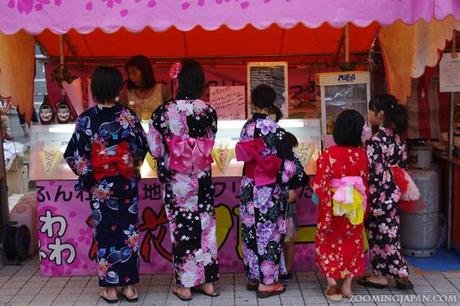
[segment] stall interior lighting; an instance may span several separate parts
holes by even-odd
[[[54,126],[49,128],[49,132],[52,133],[68,134],[72,134],[74,132],[75,128],[76,127],[72,124],[68,124],[70,125],[65,124],[65,125]]]

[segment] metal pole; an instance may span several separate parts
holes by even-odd
[[[59,35],[59,42],[60,60],[60,71],[59,69],[61,80],[63,79],[63,75],[64,65],[65,64],[64,59],[64,37],[63,35]],[[63,88],[62,87],[61,92],[61,93],[63,97],[65,93]]]
[[[450,107],[449,120],[448,143],[448,161],[449,159],[448,168],[448,218],[447,222],[448,232],[448,250],[452,249],[452,217],[453,185],[453,166],[452,162],[453,155],[454,133],[453,131],[455,103],[455,93],[450,93]]]
[[[453,192],[453,165],[452,161],[453,157],[454,141],[454,124],[455,100],[455,93],[451,92],[450,95],[449,125],[448,136],[448,161],[449,159],[448,167],[448,220],[447,224],[448,230],[448,250],[452,249],[452,222]],[[451,58],[457,58],[456,49],[456,31],[454,28],[453,35],[451,51]]]
[[[3,142],[1,138],[2,132],[2,127],[0,123],[0,237],[3,237],[3,231],[6,224],[8,223],[9,217],[8,194],[7,196],[8,191],[6,179],[6,172],[4,158],[3,146]],[[0,241],[0,252],[3,253],[2,247],[2,241]]]

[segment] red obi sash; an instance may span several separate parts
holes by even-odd
[[[211,152],[215,141],[205,138],[191,138],[183,139],[179,136],[175,136],[171,138],[166,138],[166,140],[170,154],[169,168],[181,173],[186,173],[199,172],[209,167],[213,161],[211,154]]]
[[[129,144],[126,142],[121,142],[117,147],[113,156],[109,156],[107,153],[107,149],[102,145],[98,143],[92,145],[91,156],[91,166],[92,166],[95,179],[99,180],[108,177],[117,175],[121,175],[127,179],[132,179],[134,171],[133,160],[133,156],[129,149]]]
[[[282,164],[282,159],[274,155],[269,155],[263,158],[261,155],[266,148],[265,144],[262,138],[258,138],[256,139],[237,143],[235,149],[236,157],[238,161],[245,161],[245,175],[254,180],[256,186],[261,186],[275,183]]]

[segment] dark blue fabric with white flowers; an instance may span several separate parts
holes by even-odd
[[[91,207],[95,237],[98,248],[97,252],[99,283],[101,287],[124,286],[138,283],[139,279],[138,268],[138,197],[137,180],[139,171],[137,167],[140,166],[148,149],[145,134],[137,116],[127,108],[119,104],[109,108],[95,106],[82,113],[77,120],[75,130],[64,154],[66,160],[72,170],[79,178],[76,188],[82,188],[90,192],[91,200]],[[119,175],[109,176],[99,180],[95,180],[91,162],[91,147],[96,143],[103,146],[108,157],[116,152],[117,146],[122,142],[127,142],[133,158],[129,163],[135,169],[133,177],[129,179]]]

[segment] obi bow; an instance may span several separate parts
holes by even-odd
[[[122,142],[116,146],[114,153],[108,154],[109,149],[106,149],[102,144],[98,143],[92,145],[91,156],[91,165],[93,169],[95,179],[99,180],[110,176],[121,175],[127,179],[131,179],[134,173],[133,155],[129,149],[129,144],[126,142]]]
[[[211,156],[211,152],[215,141],[205,138],[191,138],[183,139],[178,136],[174,136],[174,137],[166,139],[170,154],[169,168],[181,173],[190,173],[202,171],[207,168],[212,164],[213,160]]]
[[[281,159],[274,155],[270,155],[263,157],[261,154],[266,148],[265,144],[262,138],[258,138],[253,140],[240,142],[236,144],[235,150],[237,161],[245,161],[245,175],[254,180],[256,186],[261,186],[275,183],[281,167],[282,159]]]
[[[346,216],[353,225],[358,225],[362,223],[364,218],[364,214],[366,207],[366,202],[367,198],[366,193],[366,188],[362,178],[358,176],[350,176],[348,177],[344,177],[340,179],[332,179],[331,186],[334,193],[332,198],[333,202],[333,213],[337,216]]]

